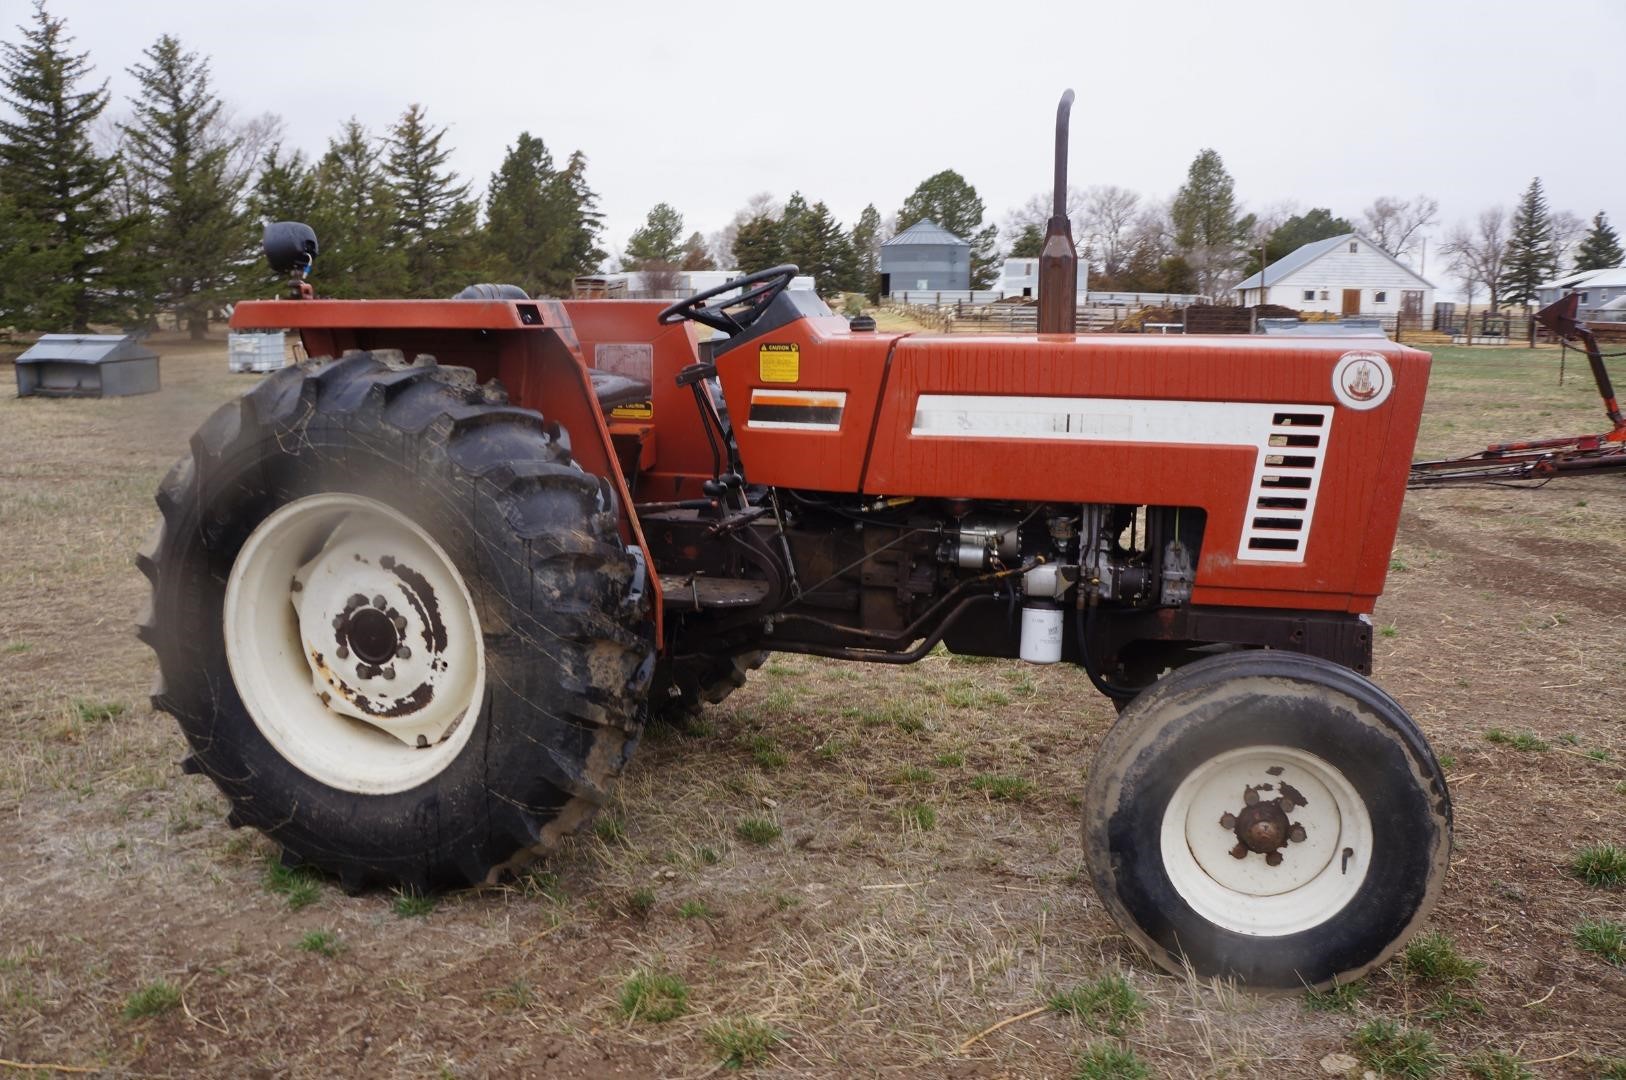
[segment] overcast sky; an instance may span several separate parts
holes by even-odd
[[[1440,200],[1445,225],[1498,202],[1511,206],[1534,174],[1542,176],[1552,207],[1626,224],[1626,141],[1618,136],[1626,98],[1626,2],[1587,0],[1548,5],[1480,0],[1338,3],[953,3],[583,2],[554,3],[337,0],[283,4],[185,0],[47,0],[112,85],[120,112],[133,81],[124,70],[164,31],[211,58],[217,88],[240,117],[271,111],[286,120],[288,142],[316,155],[350,115],[380,133],[413,101],[450,130],[456,168],[480,189],[521,130],[542,137],[558,161],[581,148],[606,215],[606,246],[617,250],[655,201],[672,202],[690,230],[717,230],[755,192],[801,190],[849,224],[868,201],[890,216],[921,178],[954,167],[979,189],[993,221],[1049,184],[1053,111],[1061,89],[1075,88],[1072,183],[1115,183],[1159,198],[1173,193],[1198,149],[1216,148],[1249,208],[1290,200],[1353,217],[1376,195],[1429,193]],[[0,0],[0,34],[13,41],[32,3]],[[1430,242],[1429,277],[1445,278]]]

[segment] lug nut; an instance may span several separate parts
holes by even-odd
[[[385,598],[382,594],[377,594],[373,599],[373,606],[381,611],[387,608],[387,602]]]
[[[416,744],[417,748],[426,748],[429,744],[427,738],[424,734],[421,733],[416,736]]]
[[[332,621],[332,626],[335,631],[342,629],[344,625],[345,621],[344,615],[336,615]]]
[[[303,590],[303,584],[299,579],[294,578],[291,583],[291,592],[298,593]]]
[[[1230,812],[1226,812],[1222,816],[1219,823],[1223,829],[1232,830],[1236,827],[1236,816]]]
[[[1306,831],[1301,824],[1293,823],[1288,835],[1289,840],[1293,842],[1305,842],[1307,835]]]
[[[1278,866],[1282,861],[1282,855],[1277,851],[1271,851],[1266,854],[1266,861],[1268,866]]]
[[[396,614],[391,617],[391,621],[398,633],[404,633],[407,625],[407,620],[399,614]]]
[[[340,644],[336,650],[336,657],[341,660],[348,659],[350,654],[348,648],[344,645]]]
[[[394,679],[396,674],[393,664],[382,667],[379,671],[384,679],[390,680]]]
[[[1251,806],[1256,805],[1259,801],[1259,794],[1253,787],[1247,787],[1244,793],[1244,801],[1246,805]]]
[[[366,597],[358,593],[351,596],[348,600],[345,609],[347,613],[366,603]]]
[[[396,650],[395,657],[402,660],[409,659],[411,655],[411,649],[407,646],[403,644]],[[398,631],[401,628],[397,627]]]

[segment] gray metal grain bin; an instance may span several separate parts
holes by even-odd
[[[125,396],[155,392],[160,389],[159,355],[142,345],[134,335],[91,335],[49,334],[43,336],[15,361],[19,398],[33,395],[84,397]]]

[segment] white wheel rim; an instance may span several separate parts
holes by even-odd
[[[227,584],[223,616],[227,657],[233,680],[255,725],[285,759],[322,784],[357,793],[380,794],[405,790],[434,777],[457,756],[477,722],[485,677],[484,650],[472,597],[449,556],[420,526],[381,502],[350,494],[330,493],[300,498],[276,510],[253,531],[234,561]]]
[[[1318,756],[1288,746],[1265,745],[1228,751],[1202,764],[1179,784],[1166,810],[1161,827],[1161,854],[1167,875],[1179,895],[1202,917],[1227,930],[1253,936],[1282,936],[1307,930],[1334,917],[1354,898],[1367,874],[1372,852],[1372,824],[1364,801],[1343,773]],[[1259,850],[1242,843],[1238,822],[1248,835],[1267,850]],[[1249,790],[1254,793],[1256,808],[1244,819]],[[1280,858],[1274,866],[1269,860],[1272,852]]]

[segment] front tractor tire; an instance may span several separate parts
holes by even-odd
[[[1326,660],[1282,652],[1249,651],[1207,659],[1179,669],[1136,697],[1109,731],[1091,768],[1085,796],[1084,851],[1092,881],[1107,911],[1132,941],[1164,970],[1237,980],[1256,992],[1289,992],[1350,982],[1389,958],[1424,921],[1440,893],[1449,860],[1452,824],[1449,794],[1440,768],[1420,731],[1395,701],[1366,679]]]
[[[645,590],[618,535],[613,490],[572,462],[564,441],[537,413],[508,406],[500,388],[476,385],[470,371],[360,353],[283,369],[209,418],[157,492],[162,521],[137,563],[152,583],[152,603],[138,630],[159,661],[153,706],[174,715],[191,746],[184,768],[207,775],[228,798],[231,824],[257,827],[282,846],[285,861],[332,873],[351,891],[380,884],[420,890],[497,881],[591,819],[629,758],[641,730],[653,661]]]

